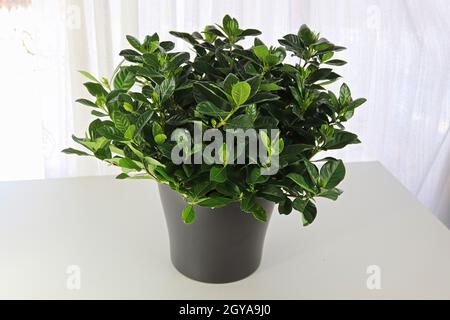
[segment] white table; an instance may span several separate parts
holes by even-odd
[[[224,285],[203,284],[187,279],[176,271],[169,261],[168,238],[156,184],[150,181],[118,181],[108,177],[81,178],[41,181],[0,183],[0,298],[83,299],[308,299],[321,298],[325,299],[450,298],[450,231],[425,209],[377,162],[349,164],[347,177],[342,186],[345,192],[339,201],[319,200],[319,217],[309,228],[301,228],[299,215],[294,214],[288,217],[275,214],[269,228],[262,265],[254,275],[242,281]],[[72,265],[79,266],[81,273],[81,290],[68,290],[66,269]],[[377,265],[381,271],[381,290],[369,290],[367,286],[367,267]]]

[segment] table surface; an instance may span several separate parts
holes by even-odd
[[[257,272],[245,280],[225,285],[214,285],[195,282],[178,273],[170,263],[168,237],[156,184],[151,181],[118,181],[108,177],[94,177],[39,181],[0,183],[0,299],[7,299],[300,299],[450,299],[450,232],[377,162],[348,164],[347,177],[342,186],[345,192],[337,202],[324,199],[318,201],[319,216],[313,225],[303,229],[299,214],[288,216],[274,215],[267,234],[263,262]],[[67,283],[74,275],[68,266],[79,266],[81,287],[77,290],[69,289]],[[379,276],[381,288],[369,289],[367,284]],[[375,275],[370,266],[377,266]]]

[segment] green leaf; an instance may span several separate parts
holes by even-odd
[[[242,31],[240,35],[241,36],[243,37],[248,36],[257,36],[261,34],[261,31],[254,29],[247,29],[243,31]]]
[[[319,178],[319,172],[317,167],[311,162],[309,160],[305,160],[304,162],[308,173],[310,177],[313,182],[317,183]]]
[[[129,126],[124,135],[125,139],[130,140],[132,140],[134,137],[136,130],[136,126],[134,125],[130,125],[132,126]]]
[[[78,72],[88,79],[94,82],[99,83],[101,82],[91,74],[90,73],[86,71],[81,70]]]
[[[305,25],[302,25],[298,33],[298,35],[306,46],[308,46],[316,42],[317,39],[315,34],[304,24]]]
[[[260,133],[260,137],[261,141],[267,150],[271,150],[271,140],[266,131],[262,130],[258,133]]]
[[[127,131],[127,130],[130,125],[130,121],[127,116],[123,113],[119,111],[115,111],[112,116],[113,121],[117,129],[123,133]]]
[[[155,53],[147,53],[143,55],[143,58],[146,65],[148,65],[148,67],[158,70],[160,67],[160,62],[157,54]],[[143,73],[142,75],[144,75]]]
[[[182,213],[182,218],[185,224],[193,224],[195,220],[195,211],[193,206],[191,205],[190,205],[184,209]]]
[[[223,20],[223,29],[226,34],[230,37],[233,37],[238,35],[239,27],[239,25],[236,19],[232,18],[228,15],[226,15]]]
[[[226,167],[220,166],[215,166],[211,168],[210,175],[210,181],[214,182],[223,183],[227,180],[227,178]]]
[[[367,102],[367,99],[363,98],[360,98],[355,100],[351,102],[350,101],[349,108],[354,110],[355,109],[362,105],[363,104]]]
[[[232,88],[232,96],[236,106],[241,106],[247,101],[250,96],[251,90],[251,86],[246,82],[239,82],[235,84],[234,84]]]
[[[335,60],[330,60],[326,62],[325,63],[329,65],[338,66],[342,66],[346,64],[347,64],[347,62],[342,60],[334,59]]]
[[[87,156],[91,156],[88,153],[71,148],[66,149],[62,150],[62,154],[63,153],[70,155]]]
[[[160,134],[164,134],[164,131],[161,125],[157,122],[153,122],[152,127],[152,133],[154,137]]]
[[[268,57],[270,53],[268,48],[264,45],[260,45],[253,48],[253,51],[260,61],[265,62],[266,62],[267,58]]]
[[[253,123],[250,117],[249,116],[244,114],[245,115],[240,115],[233,118],[229,120],[225,126],[225,129],[241,129],[245,130],[249,129],[253,127]]]
[[[360,143],[358,136],[352,133],[344,131],[335,131],[335,132],[332,139],[327,142],[322,148],[325,150],[341,149],[350,144],[356,144]]]
[[[167,140],[167,136],[164,134],[159,134],[155,136],[154,135],[154,139],[157,144],[160,145],[164,144]]]
[[[320,171],[320,185],[327,189],[331,189],[335,187],[344,179],[346,172],[345,167],[342,160],[336,161],[332,160],[325,163],[322,167]]]
[[[98,108],[98,106],[94,103],[86,99],[80,99],[76,100],[76,102],[84,105],[90,107],[94,108]]]
[[[224,143],[219,149],[218,151],[219,155],[219,159],[221,163],[225,166],[227,166],[229,159],[229,151],[228,147],[226,143]]]
[[[316,191],[313,185],[310,185],[303,176],[297,173],[291,173],[286,176],[306,191],[314,194]]]
[[[226,181],[226,182],[218,184],[217,183],[216,189],[218,192],[226,196],[231,198],[235,198],[239,197],[240,193],[240,191],[239,187],[235,184],[229,181]]]
[[[257,118],[258,114],[257,108],[255,104],[251,104],[253,105],[248,105],[246,108],[245,113],[249,118],[252,124],[253,123],[254,123]]]
[[[278,210],[280,214],[285,215],[289,215],[292,211],[293,207],[292,205],[292,201],[288,198],[286,197],[283,201],[279,203]]]
[[[115,75],[113,83],[115,91],[116,90],[124,90],[126,91],[132,88],[135,83],[135,75],[131,72],[130,72],[128,68],[123,68]]]
[[[98,83],[88,82],[89,83],[85,83],[84,85],[90,94],[93,96],[99,97],[100,96],[106,96],[107,94],[106,90],[104,89],[102,85]]]
[[[329,78],[327,77],[331,74],[332,70],[333,69],[323,68],[322,69],[318,69],[315,71],[308,77],[307,82],[310,83],[314,83],[320,80],[324,80]]]
[[[183,32],[170,31],[170,34],[178,38],[182,39],[192,45],[194,45],[198,43],[196,39],[191,35],[187,33]]]
[[[213,184],[209,181],[202,181],[202,182],[195,184],[194,185],[192,189],[192,194],[195,200],[197,200],[202,198],[209,192],[214,188],[214,184]]]
[[[281,202],[285,197],[284,193],[283,192],[280,187],[277,186],[264,184],[260,187],[263,189],[258,192],[258,196],[260,196],[270,201],[277,203]]]
[[[91,114],[97,117],[108,117],[108,115],[103,113],[96,110],[92,110],[94,111],[91,111]]]
[[[144,42],[142,46],[144,52],[148,53],[152,53],[156,51],[159,47],[159,37],[157,33],[156,33],[151,36],[146,36],[144,40]]]
[[[267,222],[268,220],[266,211],[261,207],[259,205],[252,213],[255,218],[259,221],[263,222]]]
[[[341,85],[340,92],[339,102],[341,105],[345,105],[349,103],[352,99],[351,96],[351,92],[348,86],[345,83]]]
[[[189,62],[190,58],[190,57],[189,53],[185,52],[181,52],[172,57],[170,61],[170,66],[171,70],[175,70],[181,66],[183,64]]]
[[[136,128],[135,136],[139,136],[142,131],[144,127],[145,127],[152,117],[154,113],[154,111],[150,110],[148,110],[142,114],[138,119],[136,123]]]
[[[233,86],[239,82],[239,78],[235,75],[232,73],[231,73],[225,78],[224,83],[224,90],[229,94],[233,93],[232,92]]]
[[[149,165],[151,166],[165,168],[166,166],[157,160],[151,157],[147,156],[145,157],[144,158],[145,162]]]
[[[168,52],[172,51],[175,47],[175,43],[170,41],[161,41],[163,42],[159,42],[161,43],[159,44],[162,49],[166,52]]]
[[[117,177],[116,175],[116,179],[121,180],[125,180],[130,178],[130,176],[129,175],[125,173],[123,173],[119,174]]]
[[[267,222],[267,215],[264,209],[256,202],[256,197],[252,194],[245,194],[242,198],[240,202],[240,207],[242,211],[251,214],[258,220],[263,222]]]
[[[199,202],[198,205],[203,207],[214,208],[221,208],[226,206],[234,202],[234,200],[229,198],[214,196]]]
[[[317,209],[314,203],[310,200],[305,200],[298,198],[294,200],[293,204],[293,208],[300,212],[302,216],[303,225],[306,226],[310,225],[315,219],[317,215]]]
[[[127,102],[125,102],[123,106],[124,109],[128,112],[132,113],[134,112],[134,108],[133,105]]]
[[[124,136],[122,134],[116,127],[111,124],[105,124],[100,127],[97,128],[96,132],[107,139],[119,141],[124,140]]]
[[[342,194],[342,190],[335,188],[328,190],[324,190],[317,196],[325,198],[335,201],[336,201],[341,194]]]
[[[137,50],[141,52],[142,52],[142,46],[139,40],[134,37],[130,35],[127,35],[126,37],[130,45]]]
[[[256,95],[260,88],[261,84],[262,81],[260,76],[258,75],[259,76],[255,76],[247,80],[247,82],[250,86],[251,88],[250,97],[252,97]]]
[[[254,96],[250,98],[247,102],[247,104],[260,104],[264,102],[267,102],[279,100],[280,98],[278,95],[272,94],[268,92],[259,92]]]
[[[217,116],[222,118],[226,117],[229,113],[230,112],[221,109],[216,106],[211,102],[207,101],[202,101],[204,102],[200,102],[197,106],[196,111],[202,114],[217,117]]]
[[[140,171],[141,169],[141,167],[140,166],[136,164],[136,162],[132,160],[127,158],[122,158],[124,159],[119,159],[118,164],[121,168],[129,169],[134,170]]]
[[[261,184],[266,183],[269,179],[270,177],[267,175],[261,175],[261,168],[257,167],[252,168],[249,175],[247,178],[247,182],[254,185],[257,184]]]
[[[261,83],[260,90],[263,91],[276,91],[283,90],[284,88],[275,83],[263,83],[262,85]]]
[[[225,110],[230,107],[229,106],[229,102],[222,96],[210,86],[205,84],[198,83],[194,83],[193,86],[193,91],[195,99],[198,103],[205,101],[208,101],[212,103],[221,109]]]
[[[170,78],[163,81],[159,87],[159,90],[161,102],[163,102],[170,98],[173,94],[175,91],[175,80],[174,78]]]

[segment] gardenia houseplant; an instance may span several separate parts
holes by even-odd
[[[118,179],[152,179],[157,180],[169,231],[172,262],[179,271],[196,280],[219,283],[234,281],[244,278],[256,270],[260,262],[265,234],[274,204],[278,204],[279,214],[288,215],[295,209],[305,227],[313,222],[317,212],[314,198],[321,197],[336,200],[342,192],[337,187],[346,174],[343,161],[332,158],[314,160],[319,152],[340,148],[360,142],[355,134],[345,131],[343,125],[366,99],[353,99],[347,85],[343,83],[338,94],[326,90],[325,86],[341,78],[330,67],[345,65],[344,61],[334,58],[335,53],[344,49],[329,42],[303,25],[297,34],[288,34],[279,41],[280,47],[270,47],[257,38],[261,31],[250,29],[241,29],[237,20],[226,15],[221,25],[207,26],[202,33],[170,32],[174,36],[189,42],[193,49],[194,57],[186,52],[174,52],[174,43],[160,40],[157,34],[145,38],[143,42],[131,36],[126,37],[131,47],[120,53],[124,60],[117,69],[111,82],[104,78],[98,79],[86,72],[82,72],[90,81],[84,84],[93,98],[76,100],[81,104],[93,108],[92,113],[96,118],[90,125],[84,138],[73,137],[86,151],[66,149],[65,153],[98,158],[122,169]],[[245,48],[239,44],[247,37],[255,37],[251,48]]]

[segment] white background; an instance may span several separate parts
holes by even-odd
[[[164,39],[175,40],[167,34],[170,30],[193,31],[202,29],[204,25],[219,22],[225,13],[237,17],[243,27],[261,29],[265,43],[276,45],[277,39],[288,33],[295,33],[301,24],[305,23],[335,43],[349,48],[338,56],[350,63],[338,71],[350,86],[355,97],[367,97],[368,103],[359,110],[347,128],[359,134],[363,143],[339,152],[338,156],[348,161],[378,160],[387,168],[426,206],[450,227],[450,44],[449,40],[450,26],[450,1],[392,0],[379,1],[343,0],[276,0],[245,1],[175,0],[109,0],[33,0],[30,5],[7,9],[4,4],[27,1],[1,1],[0,18],[0,97],[0,180],[40,179],[112,173],[110,169],[92,159],[83,159],[66,156],[59,151],[71,145],[70,134],[83,135],[90,118],[88,110],[72,102],[85,95],[78,69],[89,70],[95,75],[109,77],[120,58],[117,53],[126,46],[124,36],[129,33],[140,37],[157,32]],[[186,50],[184,43],[176,41],[178,50]]]

